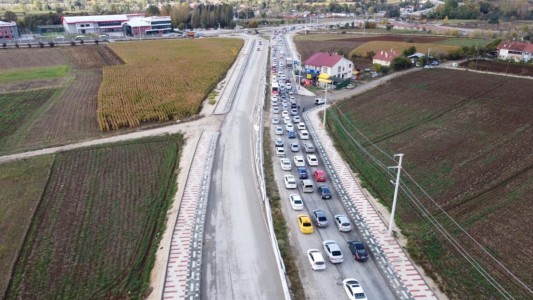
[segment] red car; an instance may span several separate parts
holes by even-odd
[[[314,170],[314,176],[316,181],[319,182],[326,182],[326,173],[324,171],[320,170],[316,170],[315,172]]]

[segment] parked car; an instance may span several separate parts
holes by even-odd
[[[351,231],[351,225],[350,221],[347,216],[343,215],[335,215],[334,218],[340,232],[347,232]]]
[[[295,155],[293,159],[295,164],[295,166],[300,167],[305,167],[305,162],[302,156],[298,155]]]
[[[324,259],[321,253],[318,249],[311,249],[307,251],[308,258],[313,270],[325,270],[326,268],[326,264]]]
[[[321,210],[317,209],[319,210],[314,210],[312,214],[315,225],[320,228],[324,228],[328,226],[329,224],[326,214],[323,210]]]
[[[366,261],[368,258],[368,253],[365,248],[364,243],[360,241],[348,241],[348,245],[353,256],[355,260],[362,262]]]
[[[295,189],[297,188],[296,181],[293,175],[285,175],[284,178],[285,187],[288,189]]]
[[[315,98],[315,105],[320,105],[325,104],[325,100],[322,98]]]
[[[307,234],[311,234],[315,231],[314,230],[310,217],[307,215],[303,214],[297,216],[298,224],[301,232]]]
[[[280,163],[282,170],[288,171],[292,170],[292,165],[289,159],[287,158],[281,158],[280,161]]]
[[[298,142],[292,142],[290,145],[291,151],[294,152],[298,152],[299,150],[299,146]]]
[[[324,240],[323,243],[324,250],[330,262],[334,264],[343,262],[343,255],[341,250],[337,243],[333,240]]]
[[[292,209],[295,210],[300,211],[298,210],[303,210],[304,207],[302,198],[297,194],[292,194],[288,196],[290,197],[289,198]]]
[[[326,174],[323,170],[319,170],[319,169],[314,171],[314,177],[317,182],[326,182]]]
[[[317,188],[319,195],[320,193],[321,199],[327,200],[325,199],[331,199],[332,197],[332,193],[329,187],[327,186],[320,186]]]
[[[307,157],[307,161],[310,166],[318,166],[318,160],[316,156],[317,155],[313,155],[311,154],[306,156]]]
[[[308,177],[308,172],[306,168],[304,167],[298,167],[297,170],[297,174],[298,172],[299,179],[307,179]]]

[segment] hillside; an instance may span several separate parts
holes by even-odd
[[[427,69],[396,79],[365,94],[337,105],[335,114],[331,113],[328,126],[347,159],[377,196],[388,206],[392,201],[392,188],[389,181],[393,175],[386,168],[397,164],[390,156],[396,153],[404,153],[403,189],[400,193],[397,222],[410,240],[409,251],[439,283],[450,298],[472,299],[501,297],[485,277],[491,276],[515,298],[527,298],[531,296],[511,274],[530,287],[533,283],[533,275],[530,271],[533,260],[533,236],[529,226],[533,213],[530,203],[533,190],[533,104],[531,100],[533,85],[529,79],[520,79],[444,69]],[[460,245],[488,272],[483,276],[463,257],[464,253],[457,250]],[[455,247],[429,222],[441,224],[458,243]],[[409,177],[410,175],[426,192],[419,189]],[[371,163],[364,151],[370,154],[376,160]],[[456,225],[446,214],[452,217],[460,226]]]

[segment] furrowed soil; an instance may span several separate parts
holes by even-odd
[[[471,61],[466,61],[460,64],[461,67],[463,67],[481,71],[486,71],[498,73],[511,74],[522,76],[526,76],[533,77],[533,65],[529,64],[530,65],[519,63],[503,62],[487,60],[469,60]]]
[[[531,202],[533,191],[533,105],[531,98],[533,87],[532,80],[454,70],[428,69],[398,78],[353,99],[339,103],[330,113],[329,124],[337,144],[352,167],[358,171],[367,186],[387,205],[391,206],[392,188],[389,182],[395,175],[385,169],[398,163],[390,157],[395,153],[405,153],[402,186],[411,190],[414,196],[408,197],[405,190],[400,191],[397,213],[397,222],[409,239],[409,252],[439,284],[450,298],[471,299],[486,299],[499,298],[499,294],[428,221],[413,198],[417,199],[483,267],[493,277],[514,297],[520,299],[529,298],[531,294],[502,267],[499,262],[528,286],[533,285],[533,274],[530,267],[533,263],[533,232],[530,228],[530,221],[533,217]],[[382,165],[371,163],[352,139],[353,137],[363,148],[381,161]],[[408,174],[430,195],[431,199],[415,186]],[[459,223],[464,232],[444,215],[444,211]],[[387,155],[379,151],[373,144],[384,150]]]
[[[47,299],[144,298],[149,282],[149,276],[170,201],[174,194],[174,186],[179,154],[183,141],[180,135],[161,137],[109,146],[103,146],[58,154],[53,164],[50,177],[41,199],[15,268],[5,299]]]
[[[35,49],[9,49],[0,53],[0,70],[14,69],[21,68],[42,67],[60,65],[64,65],[68,63],[67,58],[62,54],[58,48],[45,48]]]
[[[0,278],[0,295],[3,296],[8,286],[11,273],[24,240],[25,235],[28,229],[40,198],[45,187],[53,160],[52,156],[40,156],[35,158],[8,163],[0,164],[0,268],[2,275]]]
[[[308,35],[298,35],[294,41],[297,48],[302,57],[302,61],[304,61],[316,52],[335,52],[339,54],[344,54],[348,55],[354,49],[368,42],[375,41],[404,42],[419,43],[434,43],[448,39],[444,37],[412,36],[378,35],[380,36],[357,36],[355,37],[348,34],[342,35],[320,34],[310,34]]]

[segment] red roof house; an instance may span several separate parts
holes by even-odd
[[[322,74],[327,74],[330,76],[341,78],[351,78],[353,70],[353,63],[349,60],[340,55],[335,54],[331,53],[317,52],[315,53],[304,62],[305,69],[312,72]]]
[[[516,61],[523,61],[527,62],[532,59],[533,51],[533,44],[525,42],[511,41],[503,41],[498,45],[497,49],[499,53],[499,58],[504,59],[512,59]]]

